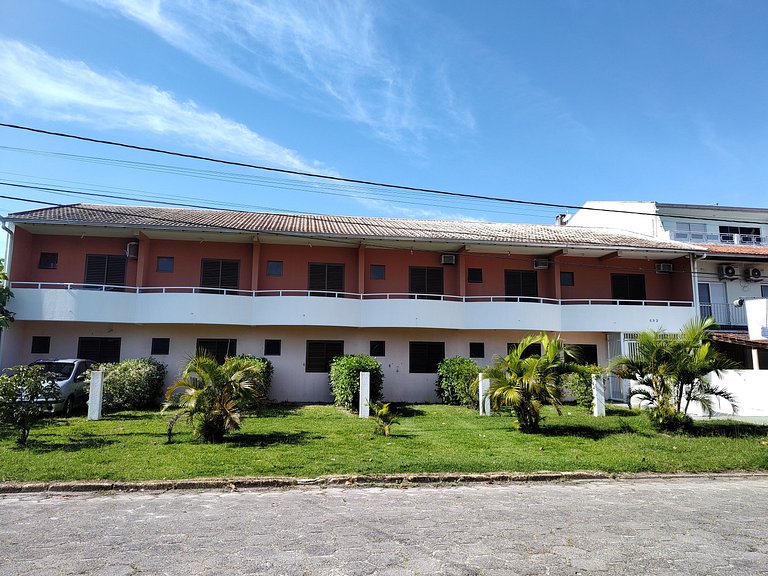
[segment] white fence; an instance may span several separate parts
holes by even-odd
[[[723,387],[735,396],[739,416],[768,416],[768,370],[730,370],[722,372],[720,377],[710,373],[710,382],[715,385]],[[716,415],[733,415],[733,409],[728,401],[714,399],[713,408]],[[699,406],[692,404],[688,411],[691,415],[703,415]]]

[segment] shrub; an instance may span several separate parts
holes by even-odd
[[[587,410],[592,410],[594,401],[592,382],[592,375],[599,375],[603,372],[600,367],[596,365],[587,365],[582,368],[582,371],[570,374],[567,378],[565,386],[575,398],[578,405]]]
[[[655,430],[663,432],[680,432],[690,431],[693,426],[693,419],[685,413],[677,411],[674,407],[666,403],[651,407],[647,412],[651,425]]]
[[[94,366],[92,370],[102,370],[104,374],[103,395],[103,410],[117,410],[140,409],[156,404],[160,397],[166,372],[166,366],[158,361],[151,358],[126,359],[118,363],[106,363]]]
[[[267,403],[273,372],[273,364],[266,358],[261,358],[246,354],[240,354],[240,355],[228,357],[224,362],[223,367],[226,372],[235,372],[245,370],[249,373],[248,380],[251,387],[251,392],[248,399],[248,406],[255,407],[261,406]]]
[[[44,366],[22,366],[12,367],[9,372],[0,376],[0,421],[16,429],[18,433],[17,442],[20,446],[26,447],[31,428],[46,414],[49,402],[58,398],[60,392],[59,388],[46,372]]]
[[[374,421],[375,425],[374,431],[389,437],[391,425],[400,423],[397,419],[395,410],[391,407],[391,403],[369,402],[370,416]]]
[[[383,374],[381,365],[375,358],[365,355],[345,355],[336,358],[332,361],[329,374],[329,382],[335,405],[358,412],[359,402],[359,373],[364,372],[370,372],[370,402],[376,402],[382,398]]]
[[[477,387],[475,386],[480,368],[474,360],[463,357],[446,358],[439,363],[437,371],[438,378],[436,385],[436,392],[444,404],[461,405],[471,407],[477,404]]]

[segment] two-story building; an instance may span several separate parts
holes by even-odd
[[[486,366],[527,334],[548,331],[577,347],[584,361],[602,363],[624,351],[633,333],[648,328],[675,330],[696,314],[697,292],[691,274],[707,250],[672,239],[605,228],[376,218],[77,204],[10,214],[5,223],[11,234],[6,264],[15,296],[10,305],[17,318],[2,340],[3,367],[48,357],[83,357],[99,361],[152,356],[166,363],[172,379],[196,351],[205,351],[220,359],[239,352],[268,357],[275,367],[272,395],[276,400],[330,401],[327,374],[329,360],[340,354],[361,353],[375,355],[384,367],[386,397],[391,400],[433,401],[437,362],[448,356],[469,356]]]

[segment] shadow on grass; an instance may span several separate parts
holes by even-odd
[[[623,420],[619,420],[617,427],[599,428],[594,426],[578,424],[543,423],[537,434],[550,437],[568,436],[572,436],[596,440],[600,440],[613,435],[628,434],[634,434],[648,437],[653,435],[645,431],[636,429],[627,422]]]
[[[606,416],[636,417],[644,414],[639,410],[632,410],[628,408],[624,405],[606,405]]]
[[[256,433],[246,433],[233,435],[228,438],[226,442],[228,446],[235,448],[264,447],[277,444],[290,445],[295,445],[304,444],[312,440],[320,440],[323,436],[315,435],[302,431],[300,432],[276,432],[260,434]]]
[[[65,438],[57,437],[57,441],[50,441],[43,438],[31,436],[28,442],[28,449],[33,452],[38,453],[65,452],[75,452],[86,449],[101,448],[115,443],[114,440],[100,436],[88,434],[84,434],[74,438]]]
[[[393,403],[394,411],[397,417],[403,417],[407,418],[426,415],[425,411],[411,405],[407,404]]]
[[[693,429],[688,432],[688,435],[700,437],[719,437],[740,438],[763,437],[768,436],[768,425],[762,425],[732,420],[696,420]]]
[[[123,421],[148,420],[162,415],[159,407],[157,410],[147,409],[147,411],[139,413],[127,412],[104,412],[102,416],[102,420]],[[167,413],[174,413],[171,408]]]
[[[286,403],[276,403],[274,404],[269,404],[252,408],[248,410],[248,414],[252,415],[255,417],[267,417],[276,418],[294,416],[299,415],[302,404]]]

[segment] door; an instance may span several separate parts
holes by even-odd
[[[700,308],[700,313],[702,317],[712,316],[719,325],[723,326],[730,325],[729,307],[727,299],[726,288],[725,283],[699,283],[698,285]]]

